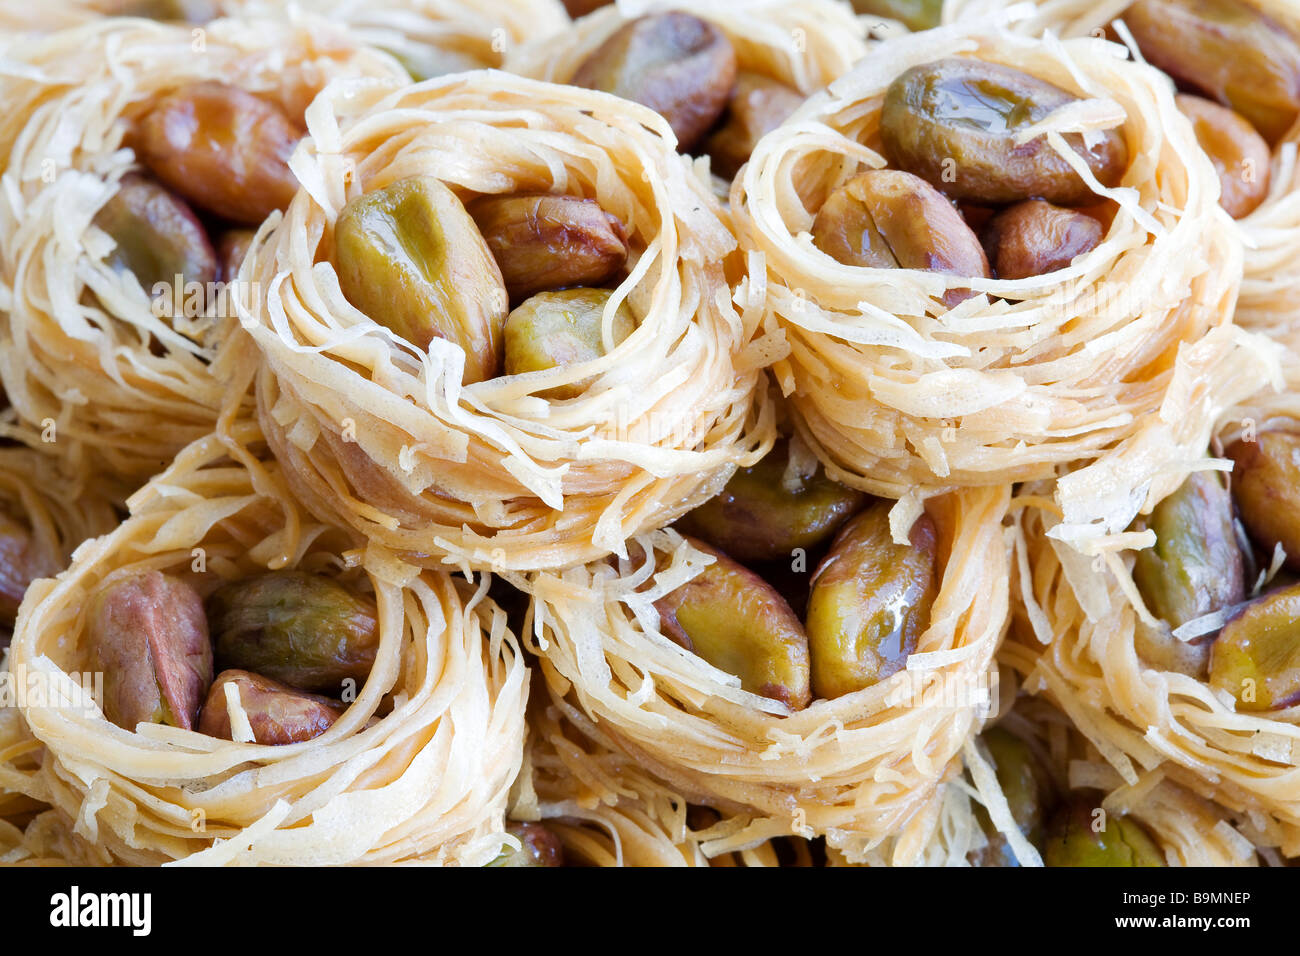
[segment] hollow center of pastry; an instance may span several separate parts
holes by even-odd
[[[153,570],[108,579],[92,598],[87,635],[92,668],[104,674],[104,714],[110,721],[132,731],[140,723],[161,723],[225,739],[280,745],[312,739],[327,730],[355,699],[373,666],[379,642],[375,602],[357,586],[322,574],[293,570],[275,571],[222,583],[204,600],[198,588],[211,586],[205,579]]]
[[[636,318],[625,301],[615,301],[614,288],[624,275],[630,248],[623,223],[590,198],[532,192],[482,196],[467,205],[435,176],[420,176],[397,181],[351,200],[335,224],[333,258],[343,294],[354,307],[415,346],[427,350],[436,338],[458,345],[465,354],[464,383],[479,382],[502,375],[554,374],[602,358],[636,329]],[[579,397],[591,383],[590,377],[564,381],[537,391],[544,398],[560,400]]]
[[[819,468],[808,475],[791,466],[783,443],[757,465],[738,472],[719,495],[683,518],[676,526],[694,547],[715,558],[700,574],[657,602],[664,634],[718,668],[741,678],[742,688],[801,709],[815,699],[833,699],[871,686],[902,670],[927,627],[940,573],[935,525],[924,515],[912,526],[908,545],[892,541],[887,502],[877,501],[829,479]]]

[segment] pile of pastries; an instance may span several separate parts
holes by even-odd
[[[0,858],[5,865],[1032,866],[1286,865],[1300,847],[1300,12],[1284,0],[1035,0],[618,0],[64,0],[0,3]]]

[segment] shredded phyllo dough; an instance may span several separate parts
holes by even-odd
[[[21,519],[32,535],[19,558],[27,571],[39,577],[52,576],[65,567],[73,552],[83,541],[112,530],[119,522],[113,506],[102,493],[68,477],[51,457],[25,448],[0,448],[0,515]],[[16,815],[26,816],[41,805],[10,786],[10,766],[29,773],[39,762],[39,744],[31,739],[16,708],[0,703],[0,818],[11,819]],[[0,675],[7,670],[0,656]],[[6,845],[6,837],[0,837],[0,846]]]
[[[664,0],[620,0],[581,19],[561,35],[525,45],[507,54],[506,68],[522,75],[558,83],[568,82],[583,61],[631,18],[678,9],[718,25],[735,49],[738,69],[780,81],[809,96],[845,72],[866,53],[865,29],[846,4],[825,0],[751,0],[742,4],[727,0],[697,0],[687,3]]]
[[[314,94],[335,76],[404,76],[398,64],[385,54],[359,45],[338,27],[308,17],[294,23],[225,20],[208,26],[198,38],[190,29],[142,20],[104,19],[24,43],[13,61],[0,56],[0,88],[7,106],[0,120],[0,156],[7,160],[0,187],[0,308],[9,313],[0,330],[0,369],[10,402],[25,421],[58,429],[57,451],[85,443],[117,474],[142,479],[159,471],[183,446],[211,431],[224,390],[209,371],[211,315],[184,304],[169,318],[129,271],[116,272],[105,260],[114,241],[92,221],[136,163],[128,143],[131,124],[160,93],[190,82],[221,80],[279,101],[290,115],[300,117]]]
[[[657,114],[611,96],[484,71],[398,89],[374,83],[341,83],[320,96],[308,114],[311,136],[291,163],[304,186],[279,225],[264,228],[240,275],[241,287],[259,294],[240,305],[241,319],[261,355],[250,355],[242,335],[220,359],[238,394],[255,374],[259,416],[299,498],[310,511],[358,530],[413,561],[434,565],[443,559],[502,570],[559,567],[621,551],[628,537],[666,523],[718,492],[736,466],[754,463],[772,446],[775,420],[762,375],[766,343],[752,343],[760,309],[736,310],[723,266],[737,249],[705,182],[669,147],[667,125]],[[441,338],[419,351],[348,304],[328,256],[334,222],[349,199],[417,174],[437,177],[463,196],[540,190],[594,198],[625,225],[632,249],[628,274],[604,311],[606,342],[619,304],[625,301],[639,322],[633,334],[591,363],[462,385],[465,351]],[[591,377],[591,383],[573,401],[548,401],[537,393]]]
[[[669,530],[638,538],[631,558],[530,577],[534,618],[529,634],[546,660],[545,674],[554,693],[592,717],[592,734],[630,756],[676,792],[750,820],[706,845],[708,853],[741,849],[779,834],[824,835],[856,862],[888,836],[901,832],[895,862],[915,862],[924,840],[915,837],[940,782],[958,770],[960,752],[989,703],[991,661],[1007,620],[1009,549],[1001,524],[1009,494],[1006,489],[978,489],[935,500],[930,509],[941,535],[942,582],[926,629],[907,669],[870,688],[789,713],[784,704],[743,690],[738,680],[678,646],[660,633],[653,602],[696,575],[709,559]]]
[[[94,702],[20,701],[24,737],[4,749],[0,786],[54,807],[31,823],[30,853],[132,864],[326,864],[416,862],[482,864],[491,861],[505,842],[502,822],[510,785],[521,767],[527,685],[525,663],[502,612],[486,596],[487,578],[470,585],[437,571],[416,572],[378,545],[358,546],[356,539],[286,510],[282,476],[273,464],[247,469],[225,458],[226,447],[213,437],[186,448],[173,466],[131,498],[132,516],[115,531],[80,548],[69,571],[34,586],[23,608],[8,659],[9,672],[56,684],[85,669],[87,618],[92,595],[102,582],[149,569],[188,575],[199,563],[222,580],[286,567],[333,574],[373,592],[378,608],[380,644],[371,674],[339,720],[313,740],[280,746],[237,743],[158,724],[140,724],[134,733],[108,722]],[[254,426],[236,429],[247,446],[259,444]],[[30,756],[33,743],[41,748],[35,768]]]
[[[554,686],[567,684],[542,657],[538,665],[554,684],[543,690],[530,711],[530,738],[525,765],[512,794],[511,819],[540,820],[562,839],[567,863],[600,866],[776,866],[778,861],[773,841],[759,835],[736,839],[738,832],[753,828],[749,818],[719,818],[702,829],[692,829],[688,819],[686,799],[668,788],[635,761],[612,747],[598,724],[555,692]],[[804,840],[792,840],[789,845],[796,857],[808,854]]]
[[[1170,866],[1256,866],[1259,862],[1248,819],[1234,819],[1226,810],[1166,778],[1161,768],[1146,771],[1130,784],[1084,738],[1065,715],[1041,698],[1021,698],[1012,710],[998,722],[998,726],[1027,744],[1059,795],[1077,789],[1095,789],[1105,792],[1098,805],[1108,813],[1131,815],[1146,827],[1164,852]],[[1013,819],[998,812],[999,803],[1005,809],[1006,800],[993,773],[971,772],[975,783],[975,799],[985,807],[992,821],[1012,847],[1021,865],[1042,865],[1037,852],[1026,843]],[[1013,645],[1008,664],[1021,668],[1027,660]],[[983,756],[974,754],[967,767],[974,772]],[[979,824],[972,819],[970,828],[979,833]]]
[[[1296,161],[1300,144],[1300,124],[1296,125],[1274,146],[1268,195],[1258,208],[1236,223],[1245,244],[1244,269],[1235,321],[1243,327],[1265,332],[1287,343],[1294,352],[1300,345],[1293,316],[1300,312],[1300,164]],[[1132,0],[1037,0],[1036,4],[1022,0],[946,0],[945,16],[959,20],[1001,16],[1018,33],[1037,36],[1048,30],[1061,37],[1100,37],[1109,24],[1122,17]],[[1287,0],[1252,0],[1252,5],[1300,37],[1300,9]]]
[[[788,337],[792,353],[773,372],[795,407],[797,426],[837,480],[896,499],[959,487],[1048,478],[1073,461],[1086,464],[1055,491],[1067,518],[1059,534],[1076,543],[1123,528],[1148,500],[1158,500],[1181,480],[1175,471],[1203,445],[1217,412],[1249,394],[1272,370],[1273,352],[1230,324],[1243,254],[1233,224],[1217,205],[1220,184],[1160,73],[1127,60],[1124,48],[1097,40],[1032,40],[985,28],[949,27],[887,41],[760,143],[733,188],[731,205],[743,246],[767,257],[767,321]],[[1016,67],[1084,98],[1035,127],[1117,210],[1102,244],[1062,270],[1024,281],[971,279],[913,270],[881,270],[844,266],[812,246],[809,231],[818,204],[863,167],[883,167],[879,129],[881,102],[891,81],[911,66],[960,55]],[[1096,182],[1058,133],[1122,128],[1131,160],[1121,185],[1109,190]],[[947,312],[940,297],[959,286],[983,293]]]
[[[1154,772],[1236,812],[1250,815],[1255,843],[1280,847],[1288,856],[1300,851],[1300,732],[1295,708],[1268,713],[1238,712],[1233,699],[1193,676],[1152,668],[1139,657],[1135,643],[1139,628],[1164,625],[1149,617],[1131,577],[1132,560],[1122,552],[1085,559],[1050,538],[1048,533],[1060,516],[1046,499],[1028,497],[1017,502],[1015,591],[1023,608],[1014,641],[1008,641],[1002,657],[1024,675],[1027,691],[1043,694],[1064,712],[1097,751],[1119,783],[1136,790]],[[1264,407],[1239,410],[1263,415]]]
[[[560,0],[312,0],[311,12],[347,25],[352,35],[362,42],[393,53],[418,80],[453,72],[488,67],[500,67],[509,51],[522,44],[554,36],[568,27],[569,19]],[[286,5],[291,0],[251,0],[255,3]]]

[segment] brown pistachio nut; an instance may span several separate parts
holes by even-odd
[[[1271,153],[1267,143],[1243,117],[1229,109],[1204,98],[1180,93],[1176,98],[1179,109],[1191,122],[1199,144],[1214,165],[1221,184],[1220,205],[1235,219],[1241,219],[1256,209],[1268,195],[1271,172]]]
[[[497,858],[487,865],[491,867],[564,867],[564,858],[563,847],[558,837],[547,827],[538,823],[511,823],[507,824],[506,831],[520,840],[521,846],[520,850],[505,849]]]
[[[1209,669],[1209,684],[1230,693],[1237,701],[1238,709],[1245,711],[1269,711],[1300,704],[1300,585],[1293,585],[1272,592],[1253,601],[1224,625],[1211,646]]]
[[[304,131],[279,106],[232,85],[211,80],[184,86],[162,96],[139,121],[136,147],[140,160],[158,180],[194,205],[221,217],[246,225],[259,225],[271,212],[286,208],[296,192],[298,183],[288,167],[288,159]]]
[[[234,740],[226,689],[227,685],[234,685],[256,743],[266,745],[283,745],[313,739],[326,731],[345,711],[346,707],[336,700],[303,692],[279,682],[249,672],[234,669],[222,671],[213,683],[202,708],[198,723],[199,732],[211,737]]]
[[[703,149],[712,159],[712,171],[725,179],[732,179],[748,160],[755,146],[762,137],[785,121],[803,103],[804,98],[798,91],[786,84],[758,73],[741,71],[737,76],[734,90],[731,95],[723,122],[708,136]]]
[[[703,539],[743,563],[790,558],[796,549],[810,550],[830,538],[841,525],[863,505],[867,496],[829,479],[819,465],[812,477],[792,476],[787,485],[788,444],[781,442],[758,465],[738,470],[720,494],[688,514],[676,525],[682,532]]]
[[[931,518],[923,514],[911,528],[909,546],[893,542],[888,519],[890,504],[878,501],[850,521],[840,532],[829,553],[814,574],[806,621],[812,665],[812,691],[817,698],[831,699],[872,686],[903,669],[929,624],[930,610],[938,590],[937,533]]]
[[[989,261],[1000,279],[1017,280],[1043,275],[1068,267],[1075,258],[1097,248],[1103,237],[1101,224],[1095,219],[1081,212],[1056,206],[1041,200],[1028,200],[1009,207],[991,218],[983,231],[982,239]]]
[[[88,632],[92,669],[104,673],[104,714],[111,722],[131,731],[141,722],[165,724],[191,730],[213,674],[212,651],[201,597],[186,581],[154,570],[110,581],[93,597],[89,613]]]
[[[209,598],[207,606],[218,668],[247,670],[303,690],[340,694],[345,679],[362,685],[372,668],[379,643],[375,601],[328,576],[299,571],[275,571],[226,583]]]
[[[812,227],[813,242],[819,249],[847,266],[916,269],[966,277],[989,278],[989,266],[981,244],[959,213],[936,189],[914,174],[884,169],[863,172],[830,195],[817,214]],[[949,290],[944,300],[951,308],[971,295],[968,290]]]
[[[1276,143],[1287,133],[1300,113],[1300,40],[1285,26],[1248,0],[1137,0],[1124,11],[1123,18],[1145,58],[1180,83],[1196,90],[1241,114],[1269,143]]]
[[[116,271],[130,271],[148,294],[158,282],[173,286],[179,276],[181,287],[192,282],[206,285],[217,278],[217,258],[204,228],[187,204],[154,180],[138,174],[126,174],[119,183],[117,191],[97,213],[93,222],[117,243],[106,261]]]
[[[570,81],[574,86],[603,91],[637,102],[656,111],[668,121],[683,152],[688,152],[715,123],[725,108],[736,77],[736,54],[729,40],[716,25],[687,13],[672,11],[643,16],[624,25],[598,48],[579,67]]]
[[[613,278],[623,268],[629,253],[622,223],[592,199],[533,193],[481,197],[468,208],[497,263],[511,300],[516,304],[538,293],[581,286],[598,286]]]
[[[333,257],[344,296],[355,308],[423,350],[437,337],[460,345],[465,350],[465,384],[493,378],[500,368],[501,332],[507,312],[507,296],[501,273],[481,233],[455,194],[435,177],[414,177],[396,182],[353,199],[342,211],[335,226]]]
[[[1049,867],[1158,867],[1167,865],[1164,854],[1142,825],[1130,816],[1123,816],[1099,811],[1099,802],[1081,794],[1073,798],[1054,815],[1048,826],[1044,848],[1044,864]]]
[[[1226,455],[1236,463],[1232,475],[1232,493],[1242,521],[1253,540],[1270,554],[1279,543],[1286,552],[1288,566],[1300,571],[1300,434],[1269,430],[1258,434],[1255,441],[1239,440],[1226,450]]]
[[[571,289],[561,291],[540,293],[528,299],[508,315],[504,329],[506,374],[513,375],[572,366],[592,361],[606,354],[603,337],[603,317],[606,306],[613,295],[612,291],[596,289]],[[613,344],[618,345],[634,331],[637,321],[624,301],[614,312],[612,330]],[[590,384],[589,378],[567,385],[555,386],[537,394],[554,401],[579,397]]]
[[[909,69],[891,82],[884,99],[879,127],[885,151],[892,165],[921,177],[951,197],[968,201],[1003,204],[1037,197],[1059,205],[1077,205],[1091,201],[1094,195],[1076,171],[1052,148],[1044,134],[1017,146],[1017,133],[1078,98],[1059,87],[1024,72],[1009,67],[968,58],[949,58]],[[1110,129],[1087,143],[1080,133],[1065,134],[1064,139],[1084,160],[1094,175],[1105,187],[1118,184],[1128,164],[1128,151],[1122,133]]]
[[[689,544],[715,557],[715,561],[690,581],[656,602],[663,634],[721,670],[740,677],[744,690],[784,702],[793,709],[803,709],[810,701],[808,643],[801,624],[782,597],[761,578],[703,542],[688,538]]]

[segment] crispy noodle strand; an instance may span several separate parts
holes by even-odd
[[[599,866],[780,866],[775,840],[784,842],[798,865],[809,865],[807,845],[801,838],[733,839],[739,831],[753,827],[747,815],[691,825],[686,801],[613,745],[596,722],[554,692],[551,685],[567,686],[543,657],[539,668],[550,676],[534,683],[535,702],[530,709],[530,737],[525,766],[512,795],[511,818],[542,821],[563,840],[567,862]]]
[[[109,498],[65,474],[54,457],[27,448],[0,448],[0,511],[20,521],[31,530],[31,539],[22,561],[28,570],[38,576],[55,575],[66,566],[73,552],[84,540],[112,530],[119,521]],[[10,789],[10,762],[28,773],[39,761],[39,748],[25,731],[19,711],[10,704],[11,685],[0,685],[5,698],[0,701],[0,776],[0,817],[11,821],[43,806],[17,789]],[[0,655],[7,654],[8,634],[4,632]],[[6,669],[0,656],[0,674]]]

